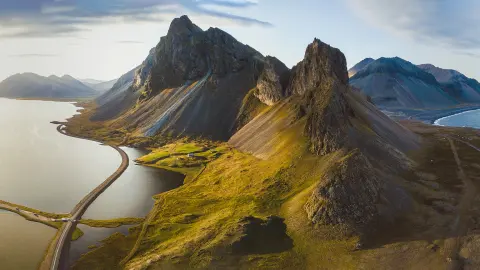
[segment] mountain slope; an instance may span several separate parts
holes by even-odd
[[[366,94],[371,97],[373,102],[378,106],[385,108],[437,108],[446,107],[458,104],[457,101],[444,92],[441,85],[437,82],[434,76],[426,72],[409,62],[397,57],[393,58],[381,58],[371,63],[363,69],[350,78],[351,85],[360,89]]]
[[[0,83],[0,96],[10,98],[77,98],[92,97],[96,95],[96,91],[90,88],[72,77],[67,75],[60,77],[54,76],[54,75],[47,77],[40,76],[32,73],[15,74]]]
[[[348,76],[350,77],[354,76],[357,72],[361,70],[367,66],[371,63],[375,61],[375,59],[369,58],[365,58],[365,59],[361,61],[354,66],[350,69],[348,71]]]
[[[427,72],[433,75],[441,85],[442,89],[446,92],[452,97],[459,102],[464,103],[476,103],[480,102],[480,83],[474,79],[469,78],[457,71],[448,69],[444,69],[434,66],[430,64],[424,64],[417,66]]]
[[[221,29],[213,28],[204,31],[190,21],[187,16],[173,20],[167,35],[163,37],[142,65],[136,71],[132,82],[127,91],[117,91],[115,86],[96,101],[101,105],[91,120],[108,120],[121,115],[120,122],[127,123],[129,128],[133,128],[140,134],[151,136],[164,133],[207,136],[213,139],[228,139],[237,128],[238,124],[236,120],[245,97],[250,90],[254,89],[264,65],[264,57],[252,48],[239,42]],[[122,89],[126,90],[126,83]]]
[[[285,89],[272,87],[284,93],[274,104],[264,106],[253,118],[230,137],[227,145],[201,140],[186,143],[183,139],[161,147],[144,159],[151,166],[180,171],[187,175],[183,187],[156,196],[157,203],[144,224],[128,237],[113,238],[100,249],[92,251],[77,263],[73,269],[90,269],[106,257],[119,257],[128,269],[164,268],[183,269],[191,267],[228,269],[240,265],[250,269],[261,268],[267,264],[274,269],[295,269],[316,268],[351,269],[349,253],[358,242],[365,244],[375,241],[377,230],[382,223],[392,224],[413,209],[413,199],[406,187],[408,182],[401,177],[411,169],[411,163],[404,153],[419,148],[420,141],[418,137],[380,112],[360,94],[349,89],[345,57],[340,51],[316,39],[306,50],[304,59],[293,68]],[[181,95],[199,85],[208,84],[206,78],[193,85],[189,84],[177,90],[163,90],[154,97],[139,101],[138,109],[113,121],[126,123],[125,127],[131,134],[143,129],[124,121],[136,113],[147,114],[146,108],[157,108],[165,113],[164,104],[176,101],[174,94]],[[182,156],[180,149],[202,149],[191,158]],[[202,106],[211,106],[218,96],[202,95],[209,103],[198,103]],[[277,76],[268,76],[266,85],[275,86]],[[198,130],[196,134],[204,138],[211,134],[209,130]],[[115,261],[104,268],[114,269],[119,262]],[[334,241],[324,235],[335,235]],[[255,95],[247,95],[248,99],[256,99]],[[351,237],[343,237],[340,231]]]

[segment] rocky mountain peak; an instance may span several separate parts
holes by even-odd
[[[307,119],[306,132],[311,140],[312,151],[319,154],[327,154],[333,151],[343,148],[347,143],[348,138],[346,129],[349,127],[348,121],[350,110],[343,94],[348,90],[348,76],[345,56],[341,51],[326,44],[316,38],[307,48],[304,59],[293,68],[292,75],[287,92],[302,98],[302,112],[307,114]]]
[[[192,22],[186,15],[183,15],[182,17],[176,18],[171,22],[169,30],[167,35],[176,35],[189,34],[197,32],[202,32],[203,30]]]
[[[327,80],[332,78],[344,84],[348,84],[348,75],[346,65],[346,59],[344,55],[340,50],[322,42],[318,39],[314,39],[313,43],[308,46],[306,50],[304,60],[294,67],[294,74],[297,74],[292,79],[289,90],[289,93],[302,95],[306,93],[308,89],[316,88]]]
[[[198,81],[208,75],[213,78],[215,83],[216,78],[223,77],[229,74],[238,72],[247,67],[254,69],[264,59],[260,53],[241,43],[227,33],[217,28],[211,28],[206,31],[204,31],[190,21],[186,15],[173,20],[167,35],[162,37],[154,52],[153,56],[146,60],[148,68],[143,69],[137,72],[137,78],[134,84],[136,89],[146,89],[146,99],[155,96],[158,92],[167,88],[178,87],[189,81]]]

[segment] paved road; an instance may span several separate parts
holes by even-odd
[[[103,192],[117,179],[122,175],[129,165],[129,159],[127,154],[123,150],[116,146],[110,145],[113,148],[122,156],[122,162],[118,169],[100,185],[92,191],[79,202],[71,212],[71,220],[64,225],[59,232],[59,237],[56,237],[55,242],[48,250],[44,261],[40,267],[41,270],[59,270],[68,269],[68,255],[71,236],[77,225],[73,220],[79,220],[94,200]],[[63,134],[68,136],[83,139],[87,139],[85,138],[67,134],[62,128],[64,124],[60,124],[57,128],[58,131]],[[103,142],[95,141],[101,143]]]

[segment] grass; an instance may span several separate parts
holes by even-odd
[[[348,253],[356,240],[345,237],[332,238],[332,228],[326,227],[312,240],[301,233],[297,236],[295,224],[302,218],[305,224],[309,224],[301,203],[320,179],[324,172],[334,160],[341,158],[345,154],[340,152],[324,157],[313,156],[308,152],[307,142],[299,130],[303,130],[304,120],[295,125],[275,135],[275,142],[279,145],[271,159],[263,160],[237,150],[225,144],[190,142],[184,141],[154,149],[152,153],[139,159],[139,161],[154,166],[181,172],[187,175],[187,179],[182,187],[155,196],[155,206],[141,227],[138,236],[123,262],[127,263],[126,268],[166,267],[165,262],[174,263],[174,266],[203,268],[228,266],[241,264],[247,268],[255,269],[306,266],[313,268],[320,263],[315,261],[319,254],[312,252],[305,258],[303,252],[323,241],[328,241],[316,250],[321,253],[326,267],[329,261],[336,261],[336,266],[348,269],[355,263]],[[261,255],[229,256],[217,250],[228,250],[233,234],[239,230],[239,219],[251,215],[263,218],[272,215],[284,216],[286,212],[285,207],[289,204],[295,206],[297,218],[287,219],[288,233],[295,241],[295,248],[283,252]],[[96,258],[106,257],[119,247],[131,242],[129,237],[117,237],[100,248],[93,251],[77,264],[78,269],[87,268],[92,265]],[[190,160],[184,155],[195,151],[195,156],[202,158],[202,167],[197,166],[197,160]],[[110,260],[102,269],[117,268],[120,262]],[[305,225],[299,229],[306,231],[314,231]],[[302,200],[298,199],[299,194],[304,196]]]
[[[112,228],[116,228],[125,225],[133,225],[142,223],[144,220],[144,218],[117,218],[119,219],[101,220],[81,219],[78,223],[93,227]]]
[[[218,143],[205,141],[193,142],[190,140],[181,140],[174,143],[163,146],[159,148],[153,149],[151,153],[136,160],[139,163],[152,167],[164,169],[180,173],[186,176],[185,183],[196,177],[205,167],[209,163],[223,155],[229,151],[230,147],[224,143]],[[189,156],[188,154],[193,154],[193,156]]]
[[[21,210],[29,212],[39,214],[37,215],[43,216],[48,218],[59,219],[69,217],[69,214],[61,214],[45,212],[43,211],[16,204],[1,200],[0,199],[0,204],[2,204],[7,205],[12,207],[21,209]]]
[[[223,144],[212,142],[186,139],[151,148],[152,153],[139,159],[139,163],[184,173],[187,177],[182,187],[155,196],[155,205],[143,223],[132,230],[128,236],[116,234],[105,240],[103,244],[82,257],[73,269],[169,269],[204,268],[223,269],[239,267],[249,269],[393,269],[402,263],[412,267],[416,261],[424,269],[430,266],[438,269],[444,261],[441,252],[435,252],[428,248],[433,243],[442,243],[444,224],[452,224],[451,215],[437,213],[425,202],[433,198],[456,198],[460,190],[456,170],[456,165],[447,144],[435,137],[439,130],[430,130],[422,135],[431,145],[412,155],[425,178],[407,175],[408,183],[397,183],[412,195],[415,209],[405,222],[397,221],[380,233],[376,245],[370,249],[353,252],[359,236],[346,234],[344,228],[338,226],[312,225],[303,208],[325,173],[352,154],[341,150],[322,157],[310,154],[309,145],[302,133],[306,121],[300,120],[286,129],[272,129],[267,147],[258,146],[261,150],[268,149],[268,158],[261,159]],[[288,235],[293,239],[293,248],[275,253],[238,255],[229,252],[232,244],[241,230],[238,220],[251,215],[262,218],[272,215],[284,217]],[[478,159],[478,153],[474,153],[463,146],[459,151],[468,165],[466,172],[480,178]],[[267,122],[282,122],[288,114],[281,110],[271,116]],[[438,191],[421,185],[427,180],[439,186]],[[365,134],[370,134],[372,130],[364,129]],[[186,156],[193,152],[196,158]]]

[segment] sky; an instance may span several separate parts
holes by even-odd
[[[44,76],[68,74],[80,79],[108,80],[117,78],[140,64],[150,51],[167,32],[170,22],[176,17],[187,14],[193,22],[202,28],[217,27],[226,31],[243,43],[247,44],[264,54],[275,56],[290,67],[302,60],[307,45],[317,38],[341,50],[346,56],[349,68],[366,57],[376,58],[397,56],[416,64],[430,63],[443,68],[455,69],[480,81],[480,15],[480,1],[474,0],[289,0],[38,0],[0,0],[0,81],[16,73],[31,72]]]

